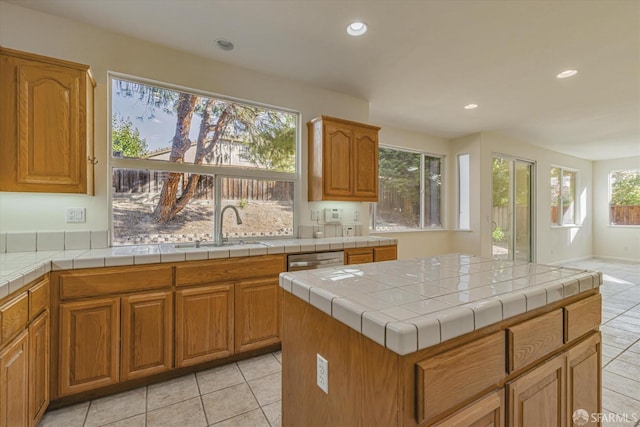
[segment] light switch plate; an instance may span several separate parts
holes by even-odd
[[[328,361],[319,354],[317,354],[317,385],[328,395]]]

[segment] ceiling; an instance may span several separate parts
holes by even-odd
[[[371,123],[410,129],[449,139],[481,131],[494,131],[546,148],[592,160],[619,158],[640,154],[640,0],[590,0],[293,0],[10,0],[9,2],[261,72],[282,76],[369,100]],[[369,24],[369,31],[361,37],[349,37],[344,28],[356,18]],[[221,51],[214,42],[221,37],[235,43],[234,51]],[[555,75],[565,69],[579,69],[578,76],[560,81]],[[462,107],[472,102],[480,105],[473,111]]]

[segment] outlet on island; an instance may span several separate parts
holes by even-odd
[[[328,361],[319,354],[317,354],[317,385],[328,395]]]

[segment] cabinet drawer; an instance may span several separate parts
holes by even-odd
[[[518,324],[507,329],[508,341],[508,360],[509,374],[532,363],[559,348],[563,345],[563,309],[558,309],[548,313]]]
[[[373,247],[374,259],[375,262],[393,260],[397,259],[397,245],[392,245],[390,246]]]
[[[251,278],[277,276],[282,272],[286,271],[285,259],[285,255],[268,255],[247,258],[246,257],[213,261],[207,262],[190,262],[182,263],[176,266],[176,286],[185,286],[219,282],[226,281],[233,281]]]
[[[46,278],[40,282],[29,289],[28,293],[29,295],[29,318],[33,319],[49,305],[50,290],[49,285],[49,280],[50,279]]]
[[[170,266],[136,266],[138,267],[110,268],[104,268],[97,270],[78,270],[68,271],[60,274],[60,299],[66,299],[92,297],[134,291],[141,291],[165,288],[172,286],[172,271]]]
[[[601,316],[602,296],[599,294],[569,305],[564,308],[565,334],[565,341],[568,342],[577,338],[585,334],[590,331],[598,328],[601,322]]]
[[[1,323],[0,330],[0,342],[5,343],[14,335],[26,327],[28,320],[28,295],[26,291],[11,300],[0,308],[0,319]]]
[[[506,375],[505,368],[505,338],[503,333],[499,332],[432,357],[416,364],[416,385],[417,407],[416,419],[419,424],[429,421],[448,410],[471,399],[479,397],[485,392],[498,385]]]
[[[370,263],[374,261],[374,255],[373,248],[363,248],[361,249],[351,249],[345,250],[345,265],[356,264]]]

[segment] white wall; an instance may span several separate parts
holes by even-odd
[[[243,69],[106,31],[79,23],[5,3],[0,1],[0,46],[63,59],[90,65],[97,84],[95,95],[95,154],[99,161],[96,167],[96,196],[25,193],[0,193],[0,231],[85,230],[107,229],[109,225],[108,193],[109,189],[108,156],[108,128],[110,113],[107,109],[107,71],[113,71],[215,93],[295,110],[301,113],[302,149],[300,155],[303,167],[299,188],[299,204],[296,214],[303,222],[311,223],[307,204],[306,149],[307,133],[306,122],[317,115],[325,114],[363,122],[368,122],[368,101],[306,85],[297,82]],[[85,207],[87,223],[82,224],[65,224],[64,219],[64,207]],[[364,209],[360,219],[366,224],[368,212]]]
[[[594,245],[593,251],[594,256],[615,259],[640,262],[640,226],[609,226],[609,174],[613,171],[631,169],[640,169],[640,156],[621,159],[598,161],[594,162],[593,181]]]

